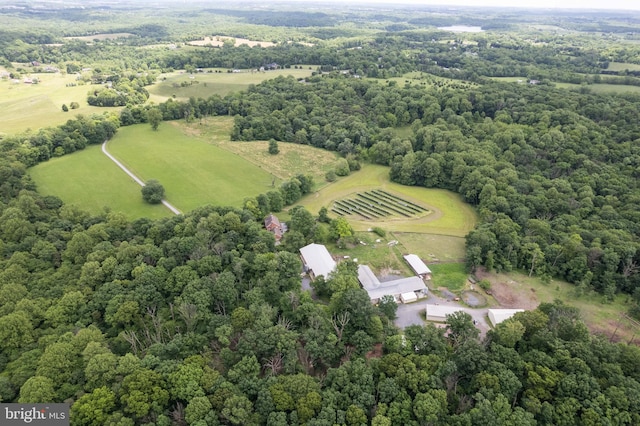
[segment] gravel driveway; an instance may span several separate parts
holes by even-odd
[[[410,325],[422,325],[426,324],[420,314],[424,314],[425,310],[427,304],[448,306],[455,307],[460,307],[463,311],[468,313],[476,322],[476,326],[480,331],[480,336],[483,337],[490,328],[487,316],[488,308],[480,308],[476,309],[467,307],[459,302],[453,301],[449,301],[430,292],[428,298],[409,304],[398,304],[397,317],[394,322],[396,326],[402,329]]]

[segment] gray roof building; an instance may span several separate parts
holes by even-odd
[[[382,282],[377,278],[368,265],[359,265],[358,270],[358,278],[362,286],[368,293],[371,301],[375,303],[385,295],[389,295],[398,298],[404,294],[413,292],[414,293],[418,292],[423,295],[427,295],[428,289],[422,279],[418,276],[403,278],[397,280]]]

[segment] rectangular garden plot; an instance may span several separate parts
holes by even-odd
[[[424,216],[429,210],[417,204],[389,192],[380,190],[371,190],[357,193],[336,201],[333,205],[331,209],[335,214],[342,216],[351,216],[358,217],[365,220],[373,220],[397,218],[401,218],[405,219]]]

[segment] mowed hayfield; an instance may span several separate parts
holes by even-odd
[[[76,75],[64,75],[60,73],[24,74],[19,83],[15,83],[7,79],[0,79],[0,109],[2,113],[0,117],[0,133],[11,134],[19,133],[27,130],[59,125],[79,114],[90,115],[96,113],[101,113],[108,110],[102,108],[89,106],[86,100],[88,91],[97,86],[85,85],[66,87],[70,83],[76,83]],[[66,112],[62,112],[62,104],[68,105],[74,101],[79,103],[80,108]],[[23,84],[23,78],[28,76],[39,80],[38,84]]]
[[[362,231],[377,226],[389,231],[397,232],[426,233],[459,237],[464,237],[469,231],[473,229],[477,221],[477,214],[471,206],[463,202],[459,195],[447,190],[408,186],[392,183],[389,179],[389,167],[365,164],[361,170],[341,179],[302,199],[298,204],[305,206],[308,210],[315,214],[322,206],[330,209],[335,201],[352,196],[360,192],[381,189],[424,207],[431,212],[426,215],[414,218],[400,218],[365,220],[350,217],[349,220],[355,230]]]
[[[151,205],[143,201],[141,194],[141,187],[137,184],[101,152],[100,146],[90,146],[81,151],[41,163],[29,169],[29,174],[37,185],[37,189],[40,194],[57,196],[67,204],[76,206],[93,214],[99,214],[105,211],[105,207],[115,212],[123,212],[130,220],[142,217],[161,218],[173,215],[167,208],[161,205]]]
[[[229,94],[247,89],[248,87],[279,76],[292,76],[296,78],[305,78],[310,76],[317,66],[309,65],[301,65],[299,69],[291,68],[260,72],[261,71],[241,70],[237,72],[230,72],[226,69],[211,69],[218,72],[200,72],[192,74],[181,71],[162,75],[158,83],[147,88],[150,94],[150,100],[159,103],[173,97],[179,100],[187,100],[191,97],[207,98],[213,95],[225,96]]]
[[[200,139],[185,135],[178,127],[169,122],[160,124],[159,131],[152,131],[149,125],[138,125],[121,128],[116,136],[108,143],[108,150],[142,180],[157,179],[165,187],[167,200],[181,210],[187,212],[197,207],[208,204],[240,207],[246,198],[271,190],[274,176],[239,156]]]
[[[242,142],[229,140],[229,135],[233,127],[234,117],[222,116],[218,117],[209,117],[190,123],[182,121],[172,123],[178,126],[187,134],[195,136],[214,144],[228,151],[235,153],[259,167],[267,170],[281,180],[286,180],[299,174],[312,175],[316,190],[326,185],[325,176],[327,172],[334,169],[339,159],[338,153],[333,152],[311,146],[285,142],[278,142],[279,153],[275,155],[268,154],[268,141],[256,141]]]

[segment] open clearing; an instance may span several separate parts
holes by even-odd
[[[503,308],[511,308],[534,309],[541,303],[552,302],[556,299],[563,300],[566,304],[579,308],[582,317],[592,333],[600,333],[610,337],[616,328],[623,313],[629,310],[631,296],[619,294],[612,303],[603,303],[603,296],[594,292],[582,295],[576,295],[576,286],[563,281],[555,280],[548,284],[543,284],[538,277],[529,277],[525,274],[516,272],[496,274],[481,270],[475,273],[479,279],[487,278],[492,284],[492,292],[495,299]],[[623,319],[616,334],[615,340],[629,341],[636,333],[640,334],[640,330],[636,329]]]
[[[351,197],[360,192],[370,191],[375,189],[382,190],[405,199],[429,209],[432,213],[422,217],[412,219],[408,218],[400,218],[365,220],[349,220],[355,230],[363,231],[373,227],[378,226],[388,231],[425,233],[463,237],[474,227],[477,221],[477,215],[471,206],[463,202],[460,196],[452,192],[440,189],[434,189],[406,186],[390,182],[389,177],[389,168],[384,166],[365,164],[361,170],[341,179],[302,199],[298,204],[303,206],[313,213],[317,213],[322,206],[329,208],[335,201],[347,197]]]
[[[158,83],[147,88],[150,94],[150,100],[158,103],[163,102],[172,97],[179,100],[186,100],[190,97],[208,98],[209,96],[216,95],[224,96],[247,89],[248,87],[279,76],[292,76],[296,78],[307,78],[318,67],[305,65],[297,69],[282,69],[262,72],[258,71],[242,70],[238,72],[230,72],[226,69],[211,69],[218,72],[208,72],[209,70],[192,74],[181,71],[161,75]]]
[[[111,211],[124,213],[129,219],[136,219],[141,217],[158,218],[167,217],[171,215],[170,211],[161,205],[151,205],[144,202],[141,195],[140,187],[101,152],[100,146],[94,145],[72,154],[50,160],[39,164],[29,169],[29,173],[37,186],[38,192],[44,195],[54,195],[59,197],[67,204],[76,206],[93,214],[101,214],[107,206]]]
[[[68,83],[76,83],[76,75],[64,75],[60,73],[34,73],[26,75],[39,80],[39,84],[24,84],[21,79],[19,84],[5,79],[0,79],[0,109],[2,113],[0,117],[0,133],[13,134],[25,131],[30,128],[37,129],[61,124],[72,118],[77,114],[89,115],[106,111],[107,109],[88,105],[86,100],[88,92],[96,86],[90,85],[81,85],[67,88]],[[79,103],[80,108],[66,112],[62,112],[62,104],[69,104],[74,101]],[[115,108],[108,111],[118,110]]]
[[[245,198],[270,190],[273,176],[239,156],[198,139],[186,135],[170,121],[161,124],[158,132],[152,131],[149,125],[138,125],[122,128],[109,144],[109,151],[135,174],[144,180],[158,179],[166,189],[166,199],[184,212],[206,204],[240,206]]]

